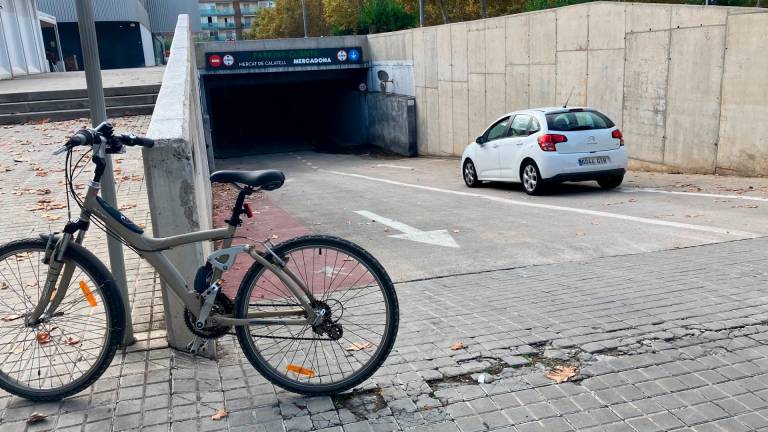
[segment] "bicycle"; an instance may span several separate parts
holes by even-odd
[[[69,218],[61,233],[45,234],[0,245],[0,388],[18,396],[35,401],[57,400],[78,393],[96,381],[109,366],[123,337],[125,325],[124,307],[111,273],[100,260],[81,244],[92,223],[146,259],[164,281],[164,289],[170,289],[185,304],[184,321],[191,332],[203,340],[218,339],[234,330],[246,358],[270,382],[287,390],[308,395],[329,395],[349,390],[366,380],[380,367],[393,347],[399,324],[399,308],[394,286],[381,264],[363,248],[340,238],[311,234],[274,245],[269,239],[255,244],[232,244],[244,216],[254,216],[246,198],[257,191],[272,191],[284,185],[285,177],[281,171],[218,171],[209,176],[212,182],[232,184],[240,190],[226,227],[154,239],[99,196],[100,182],[106,166],[105,154],[125,153],[126,147],[153,147],[154,141],[131,134],[115,135],[111,124],[106,122],[96,127],[80,130],[53,154],[65,153],[65,183],[68,209],[71,198],[81,210],[78,219]],[[177,246],[206,241],[220,242],[220,247],[211,254],[198,270],[191,288],[163,252]],[[231,268],[238,254],[248,254],[254,261],[239,285],[234,301],[222,293],[222,275]],[[92,180],[81,198],[74,187],[75,173],[89,153],[95,167]],[[77,147],[88,147],[74,164]],[[194,352],[196,345],[187,346]]]

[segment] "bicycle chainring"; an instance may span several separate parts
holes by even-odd
[[[185,307],[184,316],[184,320],[187,327],[192,333],[199,337],[206,339],[217,339],[229,333],[232,327],[228,326],[215,326],[213,327],[207,326],[202,329],[197,329],[195,325],[197,318]],[[211,315],[231,315],[234,309],[234,303],[224,294],[219,292],[215,300],[213,307],[211,311]]]

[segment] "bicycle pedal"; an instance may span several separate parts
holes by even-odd
[[[188,343],[186,347],[188,352],[193,355],[197,355],[199,353],[207,351],[208,340],[200,338],[196,336],[192,341]]]

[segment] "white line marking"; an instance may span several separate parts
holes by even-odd
[[[642,192],[666,194],[681,195],[686,195],[717,198],[726,199],[748,200],[755,201],[768,202],[768,198],[738,195],[730,195],[707,193],[693,192],[671,191],[653,188],[623,188],[619,191],[627,193],[635,193]]]
[[[389,184],[463,196],[480,198],[507,204],[582,214],[593,216],[624,220],[653,225],[700,231],[745,238],[755,238],[762,237],[762,235],[744,231],[727,229],[709,226],[667,221],[600,211],[521,201],[469,192],[456,191],[434,187],[400,182],[392,180],[373,177],[357,174],[326,170],[320,170],[333,174],[364,179]]]
[[[455,248],[459,248],[459,246],[450,234],[445,230],[423,231],[405,224],[401,222],[390,219],[365,210],[359,210],[354,212],[366,218],[380,223],[403,233],[404,234],[390,235],[390,237],[414,241],[440,246]]]
[[[379,164],[375,165],[378,167],[382,167],[400,169],[405,169],[410,170],[415,168],[412,167],[399,165],[385,164]]]

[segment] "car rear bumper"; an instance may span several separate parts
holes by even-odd
[[[610,175],[624,175],[628,166],[628,158],[626,150],[623,146],[617,149],[591,153],[571,153],[567,154],[551,153],[544,156],[541,161],[537,161],[542,178],[546,180],[557,181],[580,181],[595,180]],[[587,157],[608,157],[609,160],[607,164],[579,166],[579,160]]]
[[[549,182],[558,183],[558,182],[575,181],[584,181],[597,180],[612,176],[623,176],[627,170],[623,168],[618,168],[616,169],[571,173],[558,174],[552,177],[545,179]]]

